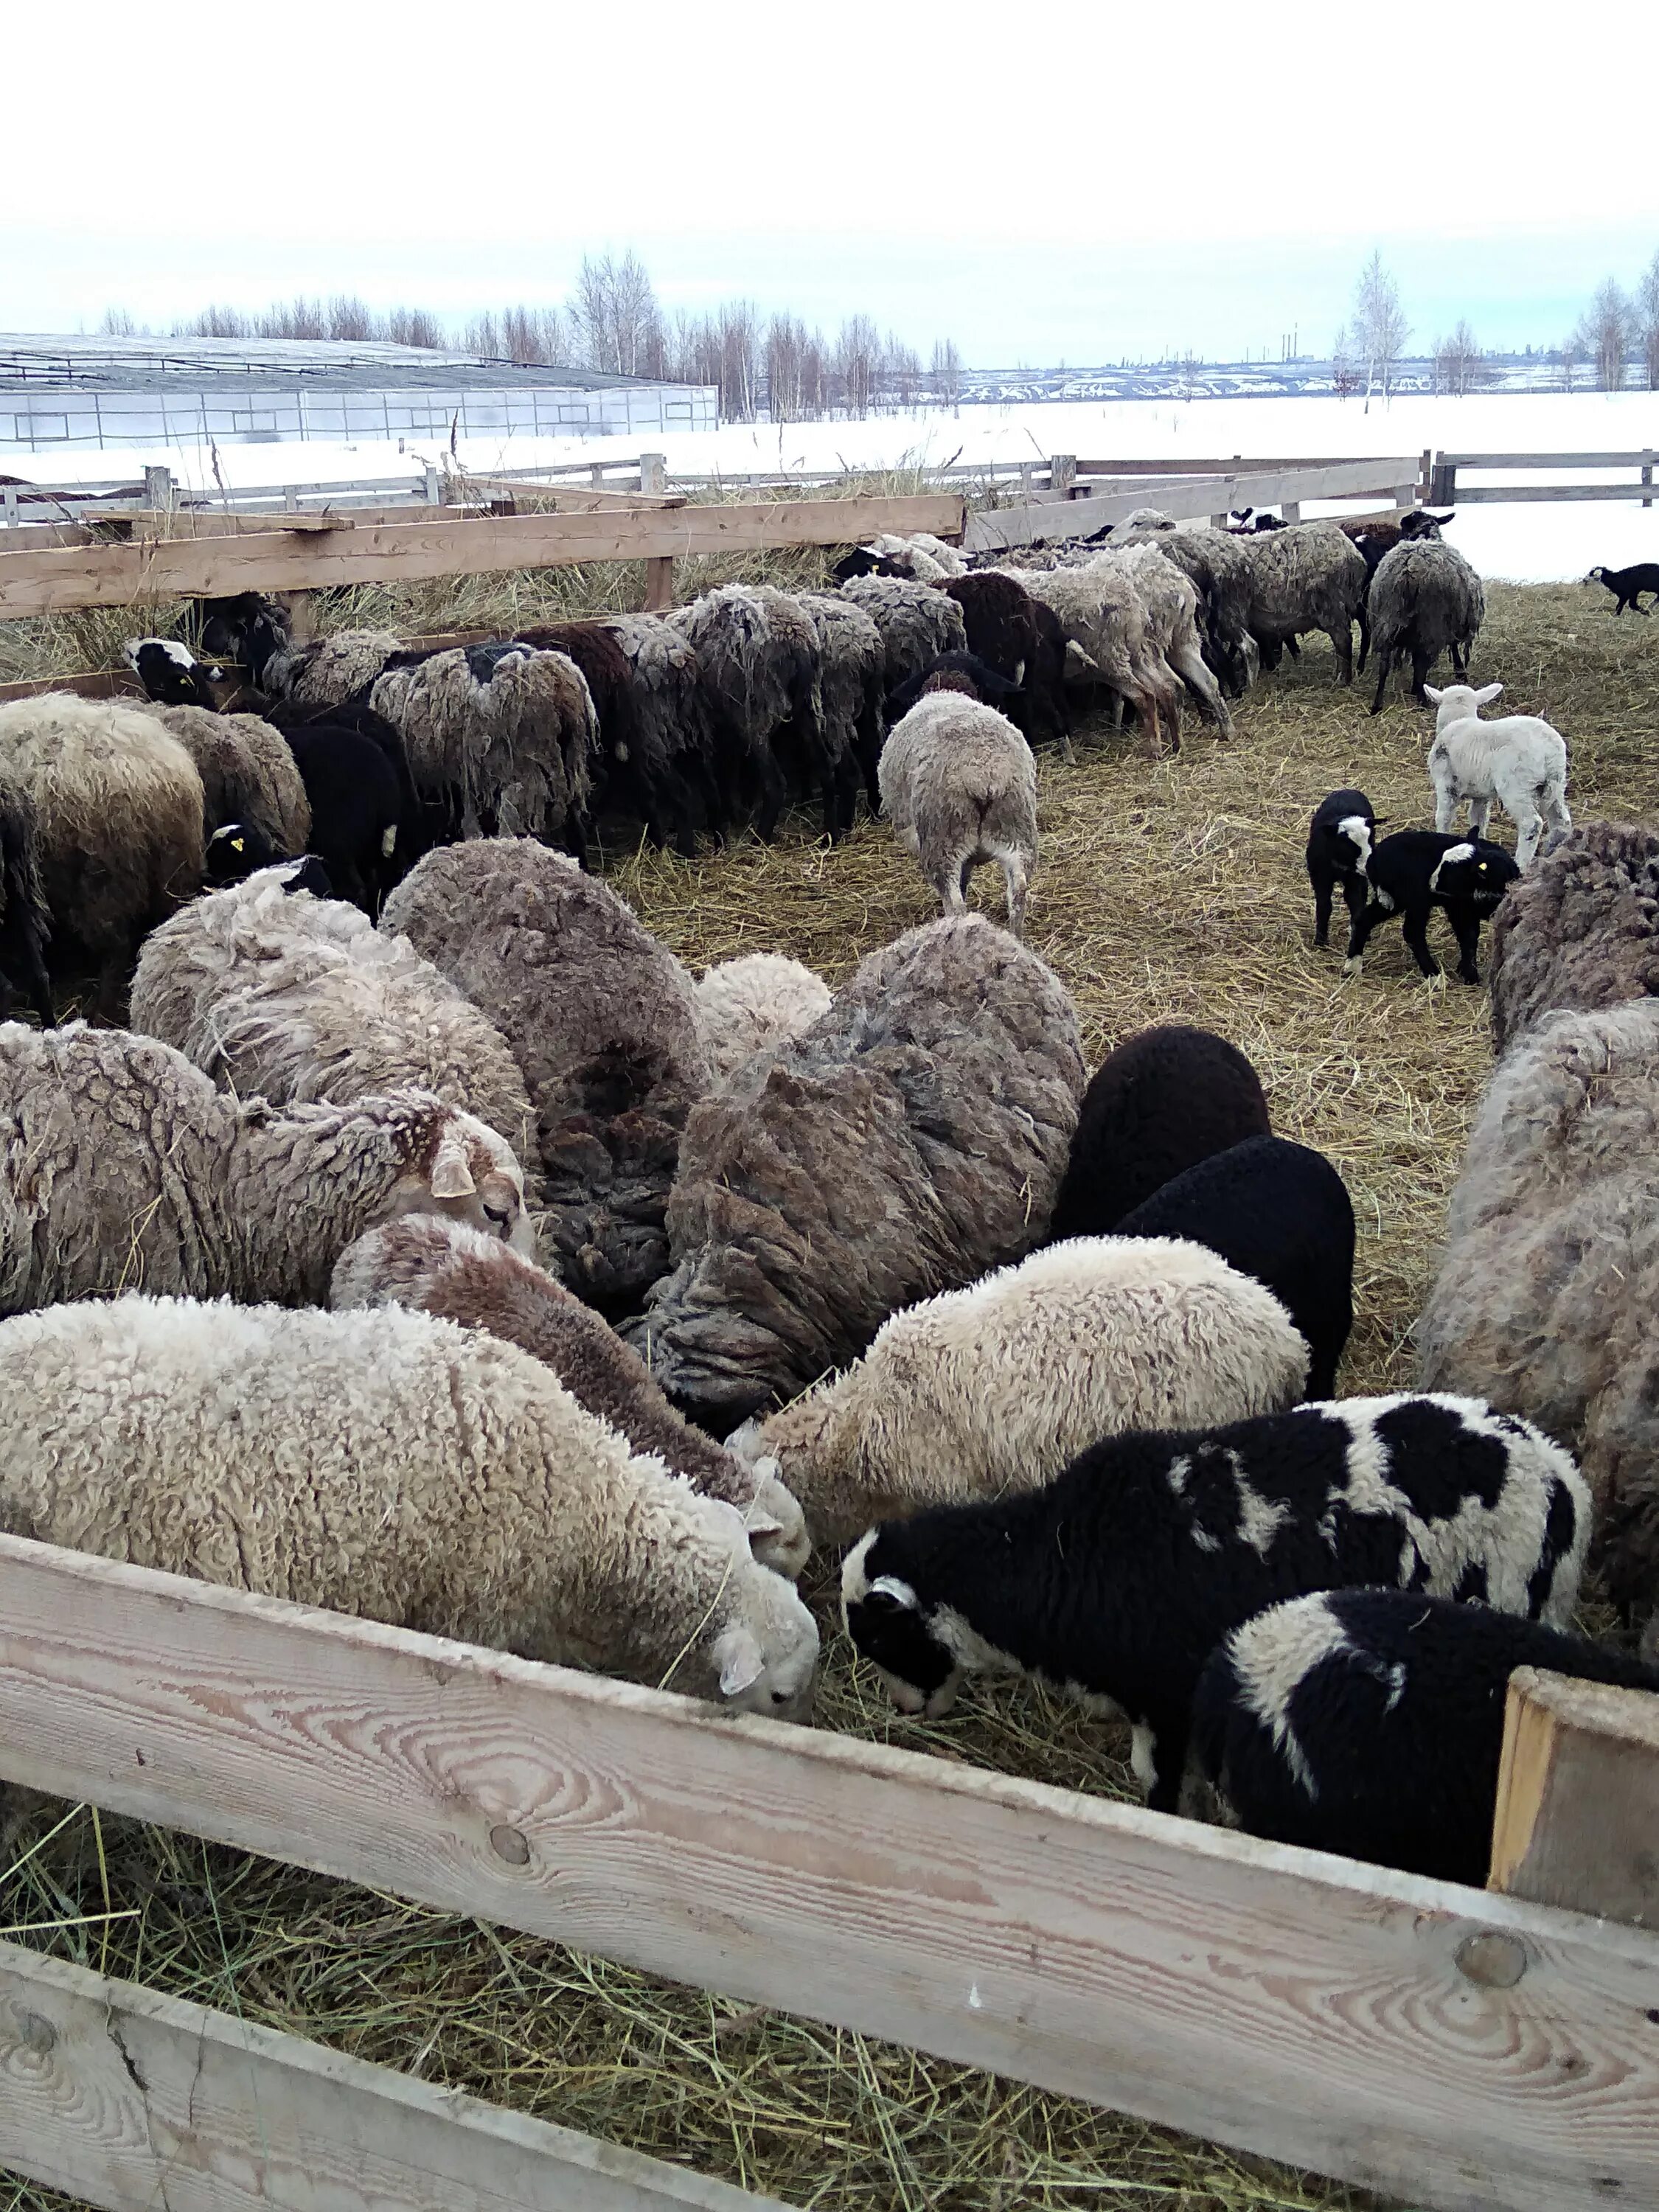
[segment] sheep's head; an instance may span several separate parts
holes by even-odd
[[[820,1641],[815,1620],[789,1580],[748,1556],[748,1537],[734,1509],[720,1504],[717,1511],[732,1518],[739,1551],[702,1657],[710,1678],[708,1693],[726,1710],[750,1712],[777,1719],[804,1722],[810,1717],[817,1684]]]
[[[504,1242],[531,1258],[535,1255],[534,1232],[526,1209],[522,1170],[507,1142],[471,1115],[447,1108],[428,1125],[426,1141],[410,1168],[400,1177],[378,1220],[387,1221],[413,1213],[429,1213],[459,1222]]]
[[[883,1556],[891,1547],[891,1530],[878,1527],[869,1531],[846,1557],[842,1574],[845,1624],[855,1646],[879,1671],[892,1698],[902,1711],[933,1719],[952,1710],[965,1670],[963,1658],[947,1639],[951,1626],[966,1629],[945,1607],[931,1607],[909,1575],[895,1570],[906,1563]]]
[[[215,710],[219,702],[212,687],[226,681],[223,669],[203,663],[179,641],[154,636],[127,641],[123,647],[123,658],[142,683],[147,697],[156,703],[170,706],[191,705]]]

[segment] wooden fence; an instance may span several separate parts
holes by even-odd
[[[747,2001],[806,2014],[1457,2212],[1659,2209],[1659,1936],[1556,1908],[1411,1878],[831,1734],[720,1714],[672,1696],[8,1538],[0,1539],[0,1776],[520,1929]],[[248,2203],[429,2208],[547,2202],[615,2211],[756,2203],[667,2167],[455,2100],[17,1949],[0,1953],[0,2162],[118,2211],[242,2212]]]
[[[1627,452],[1523,454],[1435,453],[1430,479],[1429,499],[1433,505],[1597,501],[1639,501],[1644,507],[1652,507],[1655,454],[1654,449]],[[1459,471],[1490,474],[1515,474],[1530,471],[1559,473],[1577,469],[1636,471],[1633,480],[1624,483],[1586,483],[1546,485],[1471,485],[1459,483]]]

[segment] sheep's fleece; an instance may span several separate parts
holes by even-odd
[[[627,1310],[670,1264],[663,1218],[687,1109],[708,1087],[708,1066],[698,1032],[696,994],[685,969],[604,884],[532,839],[477,840],[428,853],[387,899],[380,921],[384,933],[400,933],[494,1021],[520,1063],[536,1115],[544,1183],[543,1242],[568,1285],[605,1309]]]
[[[581,1408],[545,1367],[514,1346],[402,1308],[340,1314],[131,1297],[15,1319],[0,1326],[0,1527],[46,1542],[553,1662],[584,1664],[737,1705],[802,1716],[810,1701],[818,1644],[815,1626],[791,1585],[751,1559],[738,1514],[691,1490]]]
[[[1501,1054],[1514,1039],[1551,1012],[1568,1008],[1595,1009],[1659,993],[1659,835],[1637,825],[1598,823],[1579,825],[1505,891],[1494,919],[1490,981],[1490,1007],[1495,1048]]]
[[[755,1053],[804,1032],[828,1010],[832,995],[822,979],[799,962],[775,953],[755,953],[719,963],[707,970],[696,985],[698,1029],[709,1063],[712,1084],[718,1086]]]
[[[321,1302],[339,1251],[372,1224],[410,1211],[453,1212],[482,1230],[499,1217],[516,1243],[531,1243],[520,1168],[506,1142],[472,1117],[415,1090],[348,1106],[300,1105],[278,1116],[263,1099],[234,1101],[172,1048],[144,1036],[76,1024],[43,1032],[18,1024],[0,1025],[0,1315],[132,1289],[301,1304]]]
[[[676,1265],[627,1333],[671,1395],[733,1420],[801,1390],[861,1353],[890,1313],[1018,1257],[1043,1237],[1085,1085],[1076,1015],[1067,992],[1043,962],[983,918],[964,915],[926,925],[865,959],[822,1018],[801,1036],[752,1061],[690,1114],[666,1218]]]
[[[925,1301],[890,1317],[860,1361],[839,1377],[731,1439],[736,1450],[771,1459],[804,1510],[815,1544],[848,1544],[874,1522],[1042,1486],[1091,1443],[1127,1430],[1197,1429],[1287,1409],[1299,1401],[1307,1375],[1308,1348],[1277,1298],[1206,1249],[1182,1239],[1089,1238],[1049,1247],[966,1288]]]

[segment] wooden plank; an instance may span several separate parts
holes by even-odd
[[[52,692],[69,692],[87,699],[101,700],[143,696],[143,688],[134,673],[124,667],[120,669],[79,672],[0,684],[0,703],[41,696]]]
[[[1239,455],[1206,459],[1157,459],[1136,458],[1103,460],[1078,459],[1076,467],[1079,477],[1158,474],[1172,476],[1206,474],[1220,476],[1333,466],[1376,466],[1386,463],[1389,457],[1371,455],[1347,458],[1327,454],[1322,456],[1249,459]]]
[[[1485,487],[1471,486],[1459,480],[1455,496],[1459,506],[1488,503],[1528,503],[1614,501],[1646,502],[1651,496],[1650,488],[1636,482],[1613,484],[1528,485]]]
[[[166,510],[136,509],[88,509],[84,519],[88,526],[115,526],[150,537],[200,534],[197,526],[203,524],[236,530],[322,531],[351,527],[356,518],[347,513],[325,510],[311,511],[295,509],[264,514],[220,514],[198,515],[175,508]]]
[[[553,514],[366,526],[310,540],[277,529],[227,538],[135,541],[132,544],[0,552],[0,619],[183,596],[214,596],[254,589],[274,592],[559,566],[596,561],[683,557],[763,547],[856,544],[880,531],[931,531],[944,537],[961,536],[964,503],[953,494],[685,507],[675,512]]]
[[[657,494],[505,479],[495,477],[467,477],[466,485],[487,501],[511,500],[518,512],[639,512],[672,510],[688,504],[685,494]]]
[[[1455,467],[1485,471],[1565,470],[1575,468],[1636,468],[1641,465],[1642,454],[1638,452],[1608,453],[1581,452],[1563,453],[1492,454],[1442,453],[1438,457],[1442,463]]]
[[[1085,536],[1121,521],[1139,507],[1153,503],[1176,520],[1205,518],[1224,508],[1274,507],[1285,501],[1334,500],[1393,495],[1402,469],[1409,471],[1415,464],[1396,459],[1267,474],[1139,483],[1130,489],[1064,501],[1034,502],[1024,507],[978,512],[970,517],[963,544],[969,550],[1014,546],[1042,539]]]
[[[505,2111],[291,2037],[4,1943],[0,1951],[0,2168],[112,2212],[250,2212],[258,2206],[329,2212],[513,2212],[543,2204],[575,2212],[781,2212],[776,2203],[561,2127]]]
[[[399,504],[270,511],[237,509],[229,511],[183,508],[171,511],[148,534],[172,538],[197,538],[388,523],[479,520],[482,508],[453,506],[429,508],[412,501]],[[23,524],[15,530],[0,530],[0,553],[22,552],[52,546],[82,546],[110,543],[110,529],[130,520],[126,513],[108,509],[97,529],[81,524]]]
[[[1659,1927],[1659,1695],[1580,1680],[1525,1668],[1510,1677],[1489,1887],[1510,1894],[1650,1928]]]
[[[653,559],[646,562],[644,611],[657,613],[666,613],[674,606],[674,562],[668,559]]]
[[[720,1715],[671,1696],[5,1538],[0,1540],[0,1773],[21,1783],[504,1923],[685,1981],[853,2027],[1457,2212],[1659,2209],[1659,1936],[1386,1872],[820,1731]]]

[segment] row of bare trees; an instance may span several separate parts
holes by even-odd
[[[763,317],[748,301],[728,301],[702,314],[665,313],[644,264],[631,252],[585,257],[569,296],[562,307],[512,307],[477,314],[454,336],[428,310],[399,307],[378,314],[355,295],[291,300],[255,314],[216,304],[173,329],[173,337],[388,342],[439,349],[455,344],[470,355],[525,365],[579,367],[606,374],[718,386],[722,420],[752,420],[763,411],[776,422],[818,419],[837,413],[862,418],[872,410],[957,404],[961,390],[963,362],[953,340],[936,341],[929,362],[863,313],[848,317],[832,337],[787,313]],[[131,315],[111,309],[100,326],[109,335],[138,335]]]
[[[1628,292],[1613,277],[1605,278],[1560,349],[1564,385],[1571,390],[1581,366],[1598,390],[1617,392],[1634,382],[1650,390],[1659,390],[1659,251]]]

